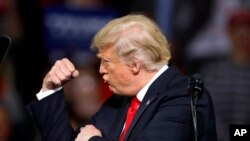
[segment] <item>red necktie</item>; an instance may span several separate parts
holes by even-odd
[[[132,121],[135,114],[137,110],[140,103],[140,101],[136,98],[138,97],[133,97],[132,102],[131,100],[130,106],[127,113],[126,120],[124,124],[124,128],[119,138],[119,141],[123,141],[126,134]]]

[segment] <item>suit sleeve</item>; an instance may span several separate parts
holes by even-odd
[[[73,129],[70,124],[68,116],[66,109],[63,91],[61,90],[52,95],[49,96],[39,101],[37,100],[34,101],[28,105],[27,104],[27,109],[30,115],[32,116],[41,132],[43,140],[46,141],[54,141],[58,140],[63,141],[69,141],[74,140],[74,139],[76,135]]]

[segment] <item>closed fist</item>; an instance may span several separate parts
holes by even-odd
[[[42,87],[42,91],[50,90],[55,89],[62,86],[73,78],[79,76],[79,71],[77,70],[76,69],[72,62],[70,62],[67,58],[63,58],[63,59],[56,61],[54,65],[49,72],[48,72],[43,81]]]

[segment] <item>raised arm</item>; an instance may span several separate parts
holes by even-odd
[[[70,124],[69,118],[67,113],[63,91],[56,91],[53,95],[47,96],[49,95],[45,96],[41,99],[35,100],[26,107],[29,113],[34,119],[40,130],[43,140],[48,141],[53,141],[57,140],[64,141],[69,141],[73,140],[76,136],[74,131]],[[78,71],[75,67],[68,59],[64,58],[65,59],[58,60],[44,78],[42,86],[42,90],[39,94],[43,95],[50,91],[47,90],[55,90],[55,89],[63,86],[63,85],[79,75]]]

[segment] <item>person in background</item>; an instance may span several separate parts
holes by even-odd
[[[79,76],[68,83],[64,85],[64,92],[66,99],[66,103],[70,119],[71,119],[71,124],[74,129],[77,129],[81,123],[87,120],[97,112],[104,100],[107,100],[103,96],[108,94],[101,91],[101,86],[100,79],[94,66],[89,64],[89,65],[83,67],[78,65],[75,67],[77,67],[79,72]]]
[[[79,141],[123,141],[127,140],[140,141],[148,140],[165,141],[190,141],[194,139],[193,125],[190,104],[190,98],[188,91],[189,78],[180,73],[173,63],[170,62],[171,56],[168,43],[166,39],[153,20],[143,15],[137,14],[131,14],[129,15],[112,20],[101,29],[94,37],[92,43],[91,48],[97,51],[97,55],[100,60],[100,66],[99,71],[104,81],[112,92],[112,96],[106,100],[98,112],[86,122],[81,125],[77,130],[73,130],[69,122],[69,118],[65,108],[65,104],[64,93],[62,87],[68,82],[79,75],[79,71],[69,59],[65,58],[58,60],[44,78],[41,91],[37,95],[37,99],[27,106],[28,111],[35,120],[41,132],[43,140],[48,141],[53,141],[57,140],[64,141],[68,141],[72,140]],[[207,90],[197,102],[198,134],[199,140],[208,141],[216,141],[216,132],[212,101]]]
[[[248,108],[250,101],[250,41],[250,10],[243,9],[239,9],[234,12],[230,17],[227,23],[227,33],[230,40],[231,50],[230,54],[213,60],[203,66],[200,71],[209,90],[213,99],[215,108],[216,120],[218,136],[218,141],[229,141],[229,129],[231,124],[250,124],[250,109]]]

